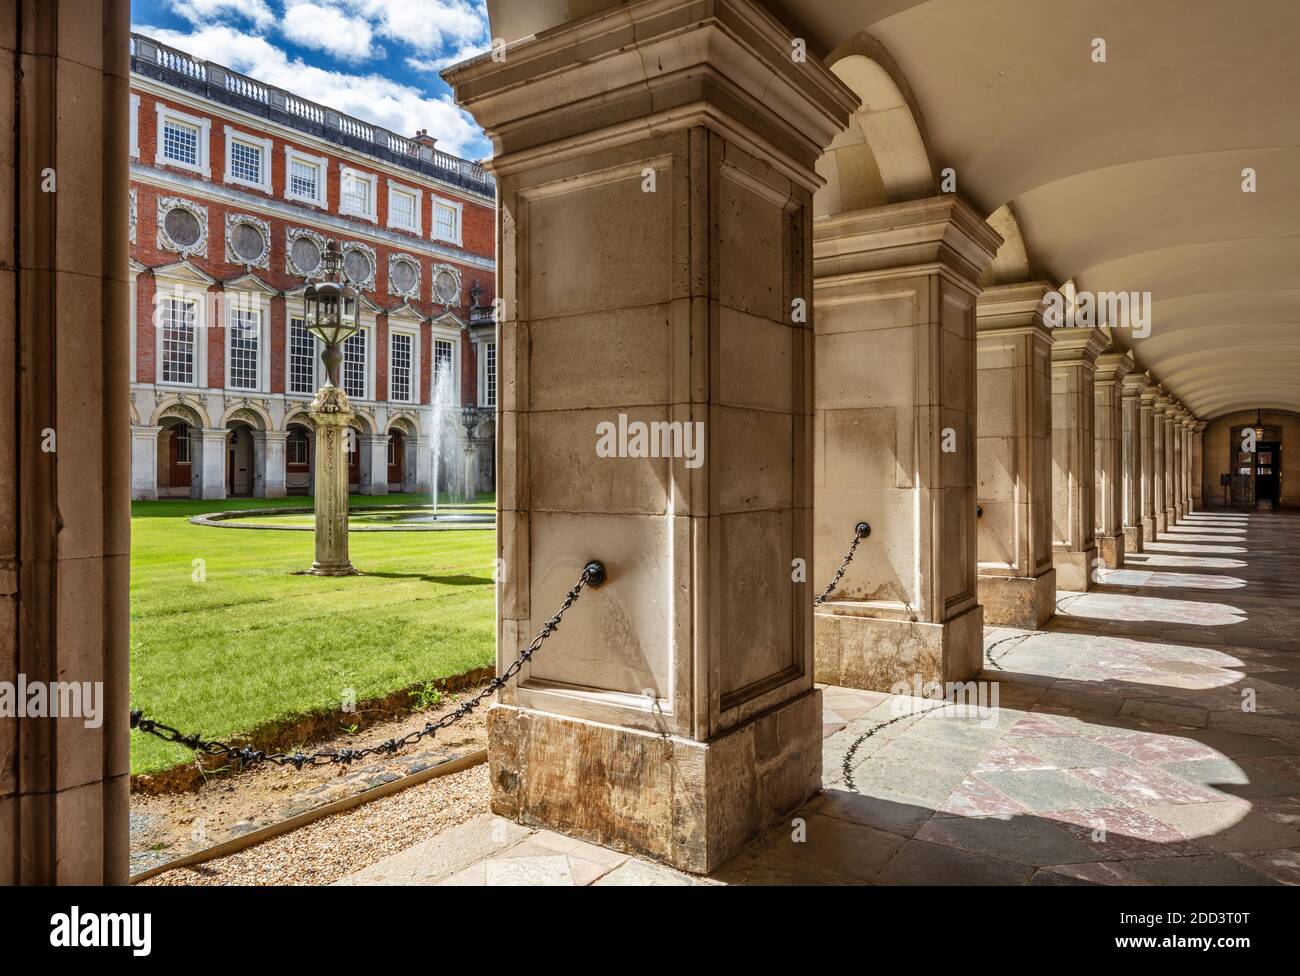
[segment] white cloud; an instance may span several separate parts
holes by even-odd
[[[421,53],[441,54],[450,46],[461,48],[481,43],[485,48],[489,31],[484,3],[467,0],[326,0],[355,16],[366,19],[379,36],[408,44]]]
[[[187,33],[147,26],[133,26],[134,30],[203,59],[212,61],[342,112],[409,137],[423,127],[438,139],[440,149],[475,160],[490,153],[490,147],[468,114],[455,105],[450,96],[432,97],[418,89],[383,76],[383,62],[373,64],[373,73],[351,73],[320,68],[292,58],[264,37],[245,33],[225,25],[212,25]]]
[[[384,56],[383,50],[372,47],[372,30],[369,22],[362,18],[350,16],[335,7],[309,2],[290,2],[285,9],[281,29],[288,39],[300,45],[324,51],[338,59],[351,63]]]
[[[220,21],[243,18],[250,21],[260,28],[270,27],[276,21],[273,12],[264,0],[171,0],[170,5],[171,9],[182,17],[197,25],[205,25]]]

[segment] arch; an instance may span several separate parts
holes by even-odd
[[[196,487],[198,481],[195,460],[200,456],[195,448],[194,435],[196,417],[181,404],[176,404],[177,409],[163,411],[156,425],[159,429],[154,441],[155,485],[157,497],[200,497]]]
[[[150,426],[161,426],[164,419],[173,418],[184,421],[193,427],[206,428],[211,426],[209,418],[204,408],[187,400],[183,402],[178,395],[164,399],[158,403],[151,418]]]
[[[862,31],[830,54],[826,64],[861,100],[861,107],[852,115],[849,125],[833,142],[817,163],[817,172],[827,181],[814,197],[814,216],[826,216],[931,196],[936,193],[933,159],[921,111],[902,73],[881,42]]]
[[[379,432],[376,425],[373,415],[357,410],[354,414],[350,422],[350,426],[357,430],[361,434],[368,434],[372,435]]]
[[[284,415],[281,430],[288,432],[291,426],[297,424],[305,427],[314,435],[315,423],[309,411],[304,408],[292,409]]]
[[[391,415],[386,426],[390,432],[394,429],[400,430],[405,435],[411,437],[421,437],[421,427],[418,419],[410,414],[402,412]]]
[[[244,423],[256,430],[267,431],[274,430],[275,427],[268,412],[259,405],[251,403],[241,403],[227,409],[221,419],[220,426],[226,427],[233,423]]]
[[[284,429],[286,433],[285,456],[285,486],[287,494],[314,494],[315,430],[308,413],[301,411],[287,417]]]

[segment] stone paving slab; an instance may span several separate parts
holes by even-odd
[[[1132,558],[1128,569],[1105,574],[1095,593],[1058,595],[1059,614],[1041,631],[987,628],[985,648],[996,647],[981,679],[998,684],[998,710],[990,723],[952,719],[930,701],[824,685],[823,794],[707,879],[485,816],[346,879],[350,883],[553,884],[888,884],[1181,885],[1300,884],[1300,563],[1300,519],[1278,514],[1224,522],[1197,514]],[[1243,688],[1252,689],[1258,708],[1243,711]]]

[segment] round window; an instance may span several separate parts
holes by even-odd
[[[434,278],[434,292],[438,301],[444,304],[457,304],[459,297],[459,285],[456,274],[443,268],[437,272]]]
[[[239,223],[231,231],[231,249],[239,258],[247,264],[255,264],[261,259],[265,250],[265,242],[261,229],[249,223]]]
[[[357,249],[352,249],[347,252],[344,259],[344,269],[350,282],[355,285],[363,283],[371,277],[371,263],[367,253]]]
[[[296,267],[305,275],[310,275],[317,271],[321,263],[322,255],[319,245],[309,237],[300,237],[293,241],[291,248],[291,256]]]
[[[401,293],[408,293],[413,290],[417,282],[417,269],[410,261],[398,260],[392,266],[391,273],[393,286]]]
[[[193,213],[183,207],[174,207],[167,211],[164,217],[164,228],[169,238],[180,247],[191,247],[199,241],[201,230],[199,221]]]

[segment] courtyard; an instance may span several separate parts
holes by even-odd
[[[322,578],[299,575],[312,562],[312,533],[191,525],[191,517],[212,512],[301,508],[312,500],[300,498],[135,502],[132,509],[131,696],[134,707],[181,729],[220,739],[316,714],[336,715],[343,726],[358,718],[343,711],[345,699],[359,705],[405,689],[489,667],[493,658],[493,531],[471,530],[352,532],[352,552],[360,577]],[[133,775],[157,773],[194,760],[189,749],[138,734],[131,739]],[[428,496],[392,495],[381,498],[353,496],[352,506],[428,505]],[[465,509],[492,514],[493,498],[482,495]],[[292,524],[298,516],[283,516],[276,524]]]
[[[1058,616],[1041,631],[991,627],[984,632],[985,664],[976,682],[989,692],[978,705],[823,686],[822,792],[780,826],[704,878],[642,858],[497,817],[488,808],[486,768],[469,769],[203,865],[164,873],[147,884],[303,883],[481,885],[745,884],[1248,885],[1300,884],[1300,664],[1292,649],[1300,587],[1300,517],[1207,512],[1190,515],[1086,594],[1060,593]],[[392,839],[358,842],[358,832]],[[335,853],[350,843],[346,860]]]

